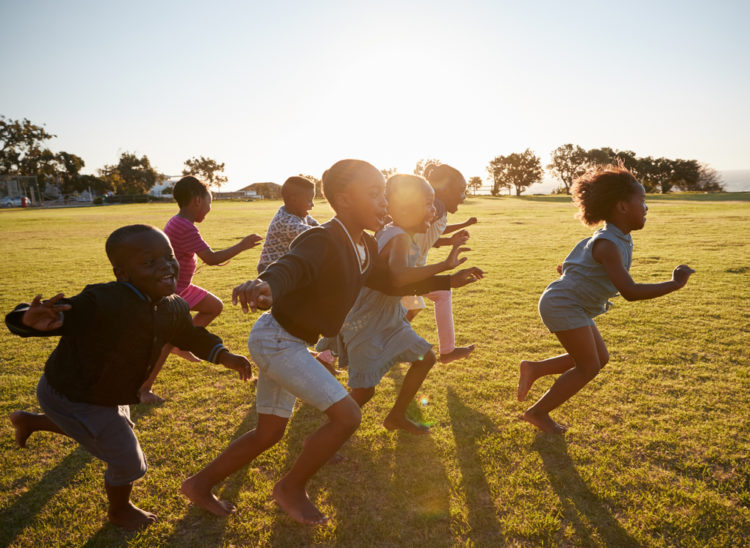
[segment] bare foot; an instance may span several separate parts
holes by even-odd
[[[134,531],[150,525],[156,522],[157,518],[155,514],[143,510],[128,502],[128,505],[119,511],[108,510],[108,518],[110,522],[129,531]]]
[[[528,422],[544,432],[550,434],[559,435],[563,434],[567,431],[568,427],[555,422],[548,414],[540,415],[535,414],[528,409],[523,415],[519,416],[520,419]]]
[[[23,411],[15,411],[8,415],[15,429],[15,438],[17,445],[21,448],[25,448],[27,439],[34,431],[28,423],[28,420],[33,414]]]
[[[164,403],[165,400],[151,391],[152,390],[142,390],[138,392],[139,401],[144,404],[154,405]]]
[[[388,430],[395,430],[400,429],[416,435],[427,435],[431,433],[430,427],[426,425],[413,422],[405,416],[394,416],[388,415],[383,423],[384,427]]]
[[[310,500],[305,490],[290,488],[284,484],[283,478],[274,486],[273,493],[273,498],[279,505],[286,512],[297,522],[310,525],[317,525],[326,523],[330,519],[317,509]]]
[[[475,348],[474,344],[468,346],[462,347],[457,347],[451,352],[443,354],[440,354],[440,358],[439,358],[442,363],[447,363],[468,357],[473,351]]]
[[[209,489],[201,487],[195,479],[194,475],[183,482],[179,491],[188,498],[191,502],[213,514],[222,517],[230,515],[236,511],[236,507],[228,501],[224,501],[219,499],[212,494]]]
[[[524,401],[529,391],[535,380],[532,376],[531,365],[533,363],[525,360],[520,363],[519,370],[519,380],[517,388],[517,397],[518,401]]]
[[[196,356],[191,352],[182,350],[176,347],[171,350],[171,353],[192,362],[199,362],[202,360]]]

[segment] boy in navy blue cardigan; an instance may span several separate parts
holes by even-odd
[[[192,352],[204,359],[238,371],[244,381],[251,376],[250,362],[244,357],[228,352],[220,339],[203,328],[193,326],[187,303],[174,294],[178,266],[168,239],[159,229],[145,225],[129,225],[116,230],[107,240],[106,250],[118,282],[89,285],[77,296],[65,300],[62,293],[44,302],[38,294],[30,304],[22,304],[6,316],[6,324],[12,332],[21,336],[61,336],[58,345],[48,359],[37,389],[37,396],[44,415],[18,411],[11,414],[18,446],[24,447],[29,436],[36,431],[49,431],[70,436],[108,465],[105,475],[105,488],[109,502],[108,519],[129,531],[154,523],[156,516],[137,507],[129,501],[133,483],[145,474],[146,462],[130,421],[129,404],[138,403],[138,390],[152,369],[161,348],[167,342]]]
[[[243,311],[272,308],[253,325],[248,344],[254,361],[259,368],[256,404],[259,419],[255,429],[237,439],[218,457],[201,471],[184,482],[181,491],[196,504],[217,515],[228,515],[236,510],[231,503],[217,499],[210,491],[214,486],[278,442],[282,438],[297,397],[325,412],[329,421],[305,439],[301,453],[288,473],[273,488],[273,498],[295,520],[308,524],[321,524],[328,519],[307,497],[306,484],[318,469],[330,459],[359,426],[361,415],[359,407],[346,390],[307,350],[320,336],[335,337],[364,285],[395,295],[415,294],[465,285],[482,277],[481,269],[469,268],[448,276],[435,276],[412,286],[393,287],[388,266],[379,258],[375,239],[363,230],[379,230],[386,215],[385,182],[381,172],[369,163],[358,160],[341,160],[323,175],[324,194],[337,214],[330,222],[307,230],[295,239],[288,253],[270,265],[258,278],[236,287],[233,292],[233,304],[240,302]]]

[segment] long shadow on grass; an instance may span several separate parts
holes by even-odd
[[[224,544],[223,539],[227,518],[220,518],[190,503],[187,513],[176,523],[172,533],[164,542],[169,546],[220,546]],[[246,481],[250,466],[246,466],[226,479],[220,492],[214,491],[221,499],[236,502],[239,493]],[[231,439],[235,440],[249,431],[255,426],[257,414],[254,403],[242,421],[235,430]]]
[[[82,447],[78,446],[49,471],[32,487],[7,508],[0,512],[0,521],[3,525],[0,531],[0,546],[6,546],[12,542],[19,533],[33,522],[37,515],[59,490],[70,484],[74,477],[95,458]],[[133,406],[131,413],[131,421],[136,422],[140,418],[150,413],[154,408],[141,406],[137,407]],[[26,449],[31,460],[33,457],[33,449]]]
[[[593,493],[579,474],[572,459],[568,454],[566,440],[561,436],[551,437],[540,433],[531,447],[540,454],[551,485],[558,496],[563,507],[564,520],[572,524],[579,539],[574,541],[575,544],[602,544],[615,547],[640,546],[639,542],[627,533],[601,499]],[[593,539],[591,529],[595,529],[599,539]],[[579,516],[584,516],[587,523],[583,522]]]
[[[452,388],[447,389],[447,401],[459,464],[461,471],[461,488],[465,494],[468,513],[467,517],[470,528],[469,538],[479,545],[501,546],[507,544],[497,517],[497,511],[492,501],[492,494],[483,470],[478,443],[484,432],[496,431],[496,425],[485,415],[465,405]]]

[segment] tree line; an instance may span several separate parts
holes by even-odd
[[[43,194],[47,182],[54,182],[64,195],[89,189],[99,194],[110,192],[121,195],[146,194],[159,180],[167,178],[155,169],[146,155],[139,156],[131,152],[123,152],[116,164],[106,165],[97,171],[98,175],[80,175],[85,163],[81,157],[65,151],[53,152],[43,145],[48,140],[56,136],[28,119],[12,120],[0,115],[0,175],[34,176]],[[724,191],[719,174],[713,169],[697,160],[639,157],[632,151],[604,147],[587,150],[575,144],[564,144],[552,151],[551,161],[545,168],[562,183],[556,192],[569,194],[572,183],[587,170],[609,164],[620,164],[631,171],[644,185],[647,192],[696,191]],[[543,180],[544,172],[540,158],[529,149],[522,152],[498,156],[491,160],[486,168],[491,182],[491,195],[498,195],[505,189],[520,195],[530,186]],[[211,158],[200,156],[186,159],[182,175],[194,175],[218,190],[228,179],[223,175],[224,165]],[[419,159],[413,173],[421,175],[429,164],[441,164],[438,159]],[[468,189],[475,193],[483,187],[483,179],[474,175],[467,180]],[[313,181],[320,194],[320,179],[309,175],[302,175]],[[395,167],[381,170],[386,178],[396,172]]]
[[[0,175],[34,176],[42,195],[48,183],[55,183],[64,195],[89,189],[98,194],[110,192],[120,195],[145,195],[159,180],[166,179],[166,175],[160,173],[152,166],[148,156],[124,151],[116,163],[104,166],[97,171],[98,175],[84,175],[80,173],[86,163],[81,157],[64,151],[54,152],[44,146],[45,142],[56,136],[41,126],[33,123],[27,119],[13,120],[0,115]],[[181,175],[194,175],[213,187],[220,188],[228,179],[222,174],[225,164],[203,156],[187,158]]]

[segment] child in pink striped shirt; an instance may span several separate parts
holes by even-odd
[[[191,283],[197,264],[196,254],[207,265],[216,265],[226,261],[240,253],[257,245],[263,238],[256,234],[248,235],[235,245],[221,251],[213,251],[203,239],[195,223],[202,222],[211,209],[212,196],[206,184],[192,176],[185,176],[174,185],[173,194],[180,208],[179,212],[168,221],[164,229],[173,247],[179,266],[176,293],[186,301],[192,310],[198,313],[192,318],[195,326],[206,326],[222,312],[223,304],[219,298],[204,289]],[[200,361],[190,353],[169,346],[165,346],[151,373],[139,390],[139,398],[142,403],[154,404],[164,402],[162,398],[152,392],[152,386],[169,353],[172,352],[192,361]]]

